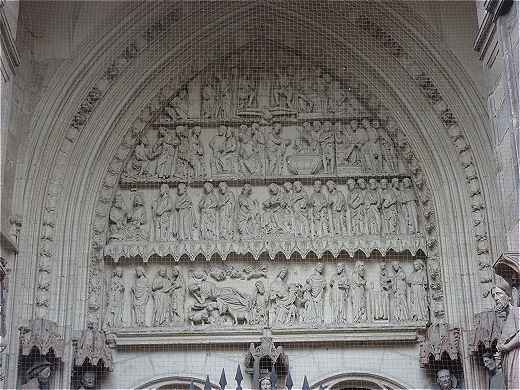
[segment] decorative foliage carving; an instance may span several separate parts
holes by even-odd
[[[63,357],[65,343],[63,338],[59,333],[57,324],[52,321],[44,319],[34,319],[36,320],[31,320],[28,327],[24,326],[20,327],[20,343],[22,356],[27,356],[34,350],[43,356],[50,354],[54,357],[60,359]]]

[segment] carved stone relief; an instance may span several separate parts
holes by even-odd
[[[282,327],[290,326],[346,328],[359,325],[377,327],[383,324],[404,324],[424,327],[429,321],[429,306],[427,300],[427,286],[426,271],[422,260],[399,261],[388,258],[358,260],[343,256],[336,264],[331,257],[324,257],[322,262],[316,263],[309,259],[291,266],[239,261],[201,264],[179,262],[174,265],[157,257],[144,267],[138,263],[114,266],[107,274],[107,279],[111,280],[113,289],[104,309],[105,317],[104,323],[105,329],[139,328],[173,328],[208,327],[212,328],[245,327],[261,328],[265,326]]]

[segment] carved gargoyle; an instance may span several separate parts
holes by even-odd
[[[456,328],[449,328],[447,323],[437,323],[430,326],[426,331],[426,335],[420,337],[420,363],[421,367],[426,367],[442,360],[458,361],[460,352],[459,346],[460,334],[460,329]]]

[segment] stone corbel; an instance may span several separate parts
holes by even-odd
[[[273,371],[285,376],[289,369],[289,364],[288,357],[281,346],[275,346],[271,335],[270,329],[265,329],[263,337],[261,337],[260,345],[256,346],[252,342],[249,349],[249,350],[246,354],[245,362],[246,372],[253,374],[253,384],[259,384],[262,377],[270,377],[273,375]]]
[[[25,384],[20,388],[25,389],[48,389],[51,379],[56,367],[62,360],[65,345],[64,340],[58,331],[58,326],[55,322],[44,319],[37,319],[30,321],[29,326],[24,326],[20,327],[20,359],[19,364],[25,375]]]
[[[500,335],[502,324],[505,317],[501,319],[494,310],[488,310],[474,315],[473,328],[471,332],[469,345],[471,354],[481,354],[485,351],[491,351],[496,345],[496,343]]]
[[[425,335],[419,337],[420,345],[420,365],[424,368],[444,362],[447,364],[451,362],[458,362],[460,357],[460,328],[449,328],[447,323],[441,322],[443,323],[435,323],[428,328]]]
[[[74,364],[74,370],[78,380],[80,389],[96,389],[101,376],[112,370],[112,354],[107,342],[107,338],[104,331],[96,329],[92,323],[89,323],[88,327],[83,331],[75,349]]]

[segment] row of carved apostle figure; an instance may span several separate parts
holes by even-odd
[[[250,265],[242,271],[232,266],[221,272],[193,271],[187,282],[178,267],[169,268],[161,267],[153,278],[148,276],[143,267],[135,267],[135,279],[130,289],[131,303],[131,327],[165,327],[185,324],[198,325],[208,324],[219,325],[263,325],[268,324],[281,326],[299,323],[317,325],[322,324],[343,325],[380,321],[399,323],[413,321],[427,322],[429,318],[428,283],[424,262],[417,258],[412,272],[408,276],[398,261],[379,263],[378,286],[368,285],[364,261],[357,261],[348,276],[344,263],[337,263],[333,277],[326,280],[324,263],[318,263],[304,281],[288,283],[289,269],[283,266],[268,286],[262,279],[268,279],[265,266],[254,270]],[[124,297],[126,288],[121,267],[117,267],[112,273],[109,285],[105,322],[107,329],[126,326],[123,313],[125,305]],[[235,287],[220,285],[225,278],[255,280],[253,291],[244,292]],[[152,307],[151,318],[147,318],[147,307],[150,303]],[[325,306],[330,306],[330,314],[326,319]]]
[[[418,232],[417,204],[415,192],[409,178],[370,180],[361,179],[348,179],[346,196],[333,181],[327,181],[324,186],[318,179],[314,182],[311,194],[306,192],[301,182],[287,182],[282,185],[271,183],[268,187],[268,197],[260,203],[253,195],[253,187],[249,184],[244,184],[238,197],[224,181],[215,188],[211,182],[204,183],[202,194],[196,206],[185,182],[178,184],[175,199],[171,198],[169,185],[163,184],[160,188],[159,194],[151,206],[152,216],[150,221],[142,192],[134,191],[131,208],[127,208],[121,192],[116,193],[109,215],[110,239],[127,241],[148,240],[162,241],[181,240],[249,239],[267,235],[293,235],[299,237],[319,237],[342,235],[414,234]]]
[[[315,121],[305,122],[298,129],[295,137],[285,137],[281,123],[241,125],[238,129],[223,125],[219,126],[206,147],[201,140],[201,127],[178,126],[174,129],[159,127],[156,137],[150,137],[151,132],[140,137],[132,155],[124,170],[123,178],[130,180],[151,179],[164,180],[174,178],[188,179],[193,178],[202,179],[224,175],[239,176],[274,176],[296,172],[288,166],[288,157],[302,154],[307,155],[312,154],[318,156],[316,172],[332,174],[336,172],[336,166],[357,167],[366,173],[396,173],[398,169],[398,159],[393,142],[378,121],[360,120],[353,120],[348,124]],[[209,157],[207,162],[206,151],[209,147]]]

